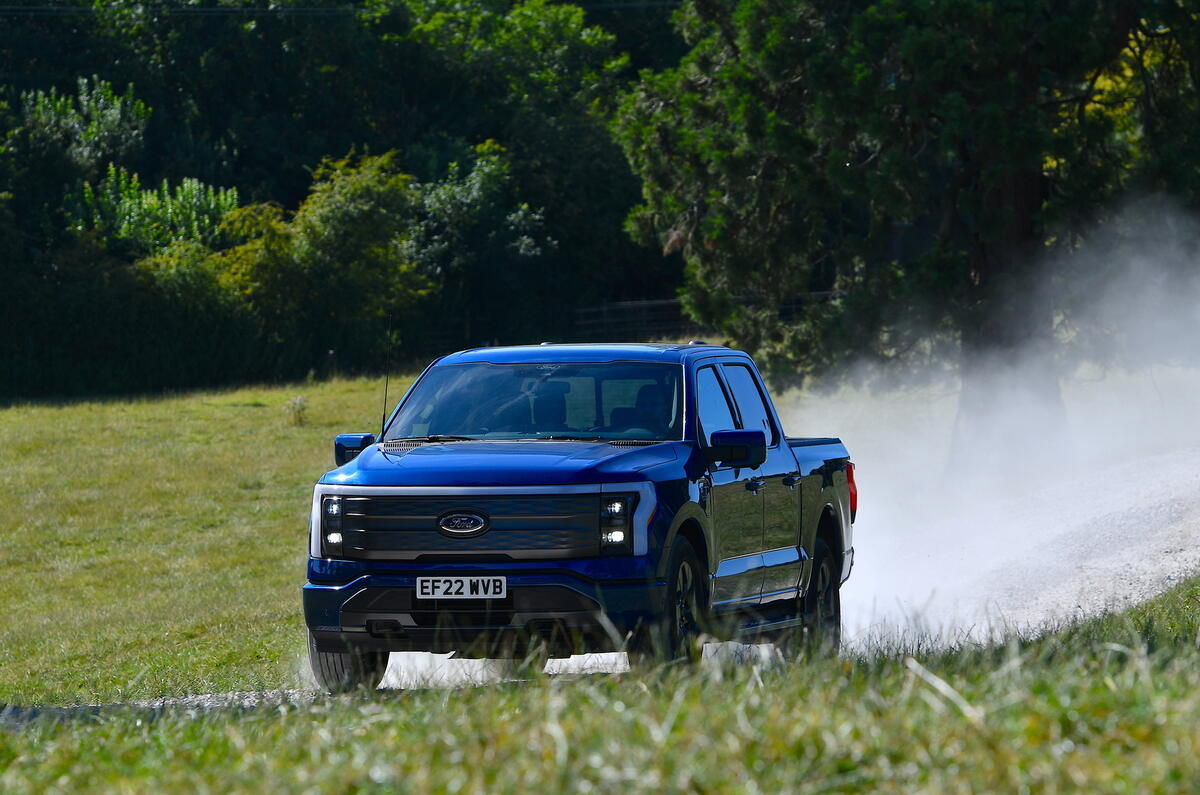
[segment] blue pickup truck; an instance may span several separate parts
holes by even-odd
[[[474,349],[442,357],[424,370],[388,418],[379,437],[369,433],[338,435],[334,447],[336,467],[317,482],[312,498],[307,578],[303,598],[312,667],[319,684],[332,691],[379,685],[390,651],[453,651],[469,657],[521,657],[534,648],[552,654],[626,649],[632,660],[692,658],[702,637],[775,638],[784,635],[836,649],[840,632],[839,589],[853,563],[852,528],[857,500],[853,465],[838,438],[788,438],[751,357],[726,347],[696,344],[552,344]]]

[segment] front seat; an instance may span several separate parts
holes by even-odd
[[[662,387],[657,384],[646,384],[639,388],[634,407],[614,408],[611,415],[613,428],[640,428],[660,432],[665,431],[668,423],[666,417],[668,410],[668,403],[666,394]]]
[[[654,430],[665,431],[669,423],[669,399],[667,393],[660,384],[646,384],[639,389],[636,402],[639,423],[643,426]]]

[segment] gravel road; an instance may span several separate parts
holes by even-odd
[[[905,523],[897,530],[866,519],[856,528],[859,563],[842,596],[849,641],[859,643],[917,633],[931,634],[949,641],[965,638],[981,639],[1004,629],[1031,629],[1095,615],[1148,599],[1200,570],[1200,446],[1094,468],[1031,493],[955,506],[935,521]]]

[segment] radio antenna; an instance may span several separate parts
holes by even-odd
[[[380,437],[381,439],[386,429],[387,414],[388,408],[388,390],[390,375],[390,358],[394,342],[392,334],[392,315],[390,312],[388,316],[387,337],[387,347],[385,357],[385,379],[381,417],[381,425]]]

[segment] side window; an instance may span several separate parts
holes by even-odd
[[[766,433],[768,445],[773,445],[778,441],[776,433],[763,397],[752,372],[745,365],[724,364],[723,371],[741,415],[744,430],[762,430]]]
[[[697,395],[698,415],[705,442],[711,444],[711,434],[716,431],[735,429],[735,424],[728,400],[714,368],[710,366],[700,369],[697,375]]]

